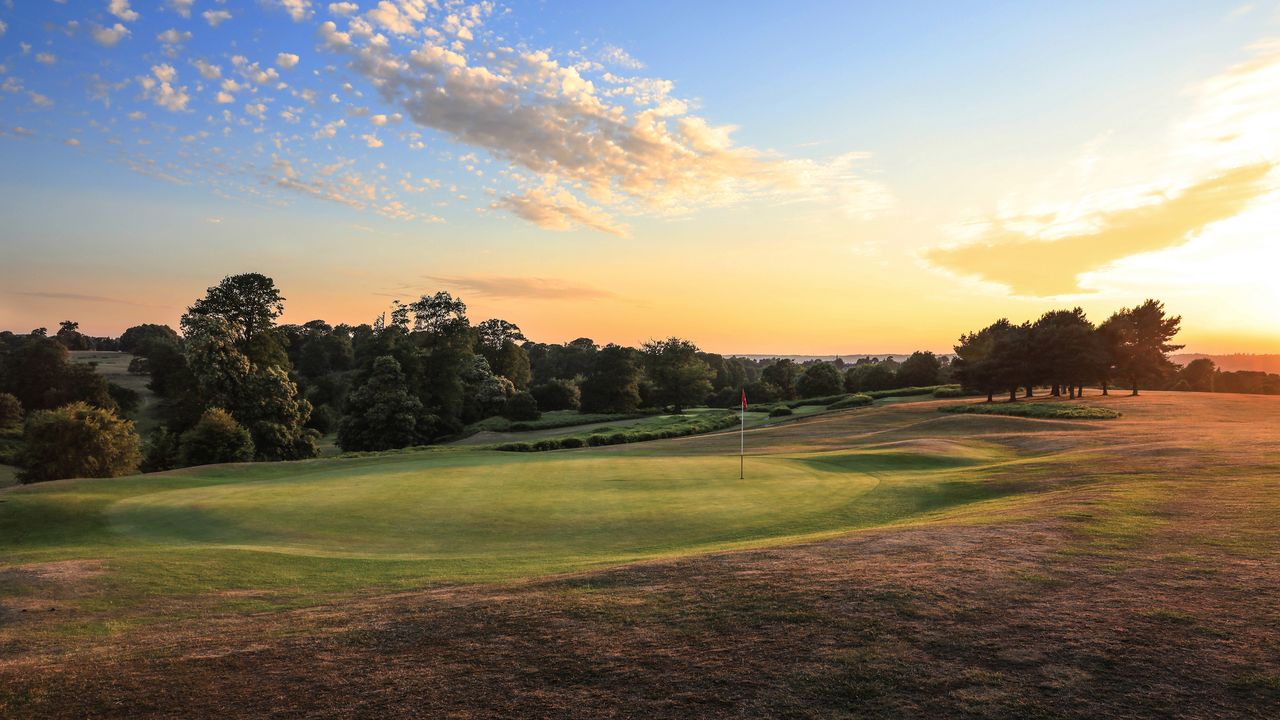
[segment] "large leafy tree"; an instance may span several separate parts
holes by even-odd
[[[1014,326],[1006,319],[1001,319],[981,330],[963,335],[954,347],[956,358],[953,364],[955,376],[965,388],[987,394],[987,402],[992,401],[995,391],[1008,387],[1008,374],[997,351],[997,344],[1012,331]]]
[[[248,345],[257,335],[274,327],[274,322],[284,311],[284,299],[270,277],[257,273],[248,273],[225,277],[218,285],[208,288],[206,296],[189,307],[183,319],[184,334],[188,334],[187,329],[190,321],[205,318],[219,318],[225,321],[233,336],[234,341],[247,351]]]
[[[940,360],[934,353],[925,351],[917,351],[905,360],[897,370],[897,383],[903,387],[920,387],[936,385],[942,365]]]
[[[33,336],[5,355],[0,380],[0,390],[14,395],[27,410],[52,409],[71,402],[82,401],[106,409],[115,410],[117,405],[111,397],[107,381],[90,365],[72,362],[65,346],[55,339]]]
[[[681,412],[683,408],[703,403],[712,390],[711,380],[714,376],[712,369],[700,358],[697,346],[690,341],[674,337],[663,340],[656,340],[645,343],[642,348],[645,357],[648,376],[654,384],[653,400],[660,405],[672,407],[676,412]]]
[[[844,380],[839,370],[834,364],[827,362],[818,362],[807,367],[797,381],[797,390],[800,397],[817,397],[835,395],[844,391]]]
[[[796,384],[801,373],[801,368],[791,359],[785,358],[779,360],[768,366],[761,372],[761,380],[771,384],[779,389],[782,394],[783,399],[791,400],[796,398],[797,392]]]
[[[580,387],[580,405],[582,410],[588,412],[631,412],[637,409],[641,401],[639,387],[641,372],[640,360],[636,351],[631,348],[610,344],[595,353],[593,366]]]
[[[1158,381],[1168,376],[1174,368],[1167,355],[1185,346],[1170,342],[1180,329],[1181,317],[1166,315],[1163,303],[1153,299],[1149,299],[1136,307],[1119,311],[1108,322],[1114,322],[1119,338],[1115,366],[1118,375],[1128,381],[1133,395],[1139,395],[1139,387],[1143,382]]]
[[[435,434],[434,419],[424,412],[423,404],[409,390],[404,373],[395,358],[388,355],[375,359],[370,377],[352,393],[347,402],[347,413],[339,425],[338,444],[346,451],[383,450],[404,447],[425,441]]]
[[[23,445],[21,481],[26,483],[74,477],[116,477],[130,474],[136,471],[140,462],[139,439],[132,422],[118,417],[112,411],[80,402],[74,402],[53,410],[41,410],[32,413],[26,422]]]

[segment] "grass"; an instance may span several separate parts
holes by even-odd
[[[153,476],[26,486],[0,493],[0,717],[334,716],[601,717],[626,713],[646,717],[1054,717],[1272,717],[1280,694],[1280,620],[1274,567],[1280,559],[1280,467],[1275,458],[1280,399],[1150,392],[1140,397],[1090,397],[1091,405],[1125,411],[1124,423],[1035,422],[982,414],[938,416],[933,403],[876,404],[858,412],[826,412],[770,423],[755,415],[746,433],[746,480],[737,479],[738,433],[713,433],[657,442],[524,455],[464,446],[292,463],[198,468]]]
[[[74,362],[94,365],[97,372],[111,382],[139,393],[139,408],[127,418],[135,421],[137,432],[145,437],[160,424],[155,416],[154,407],[159,399],[148,389],[149,376],[128,373],[128,367],[133,358],[133,354],[118,352],[92,351],[71,351],[69,355]]]
[[[1046,419],[1113,419],[1121,417],[1122,412],[1109,408],[1054,402],[1015,402],[1013,403],[987,403],[946,405],[939,408],[940,412],[1007,416]]]
[[[573,410],[545,411],[538,420],[513,421],[502,417],[491,417],[473,424],[467,427],[467,432],[525,432],[552,429],[605,422],[611,422],[644,416],[637,413],[589,413]]]
[[[730,427],[740,422],[738,413],[729,410],[697,408],[678,415],[664,415],[652,416],[624,427],[602,426],[558,436],[544,437],[534,441],[509,442],[496,445],[494,449],[510,452],[534,452],[643,442],[681,437],[715,431]]]

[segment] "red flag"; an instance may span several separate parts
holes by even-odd
[[[747,398],[745,392],[743,388],[741,398],[741,406],[744,412],[747,408]]]

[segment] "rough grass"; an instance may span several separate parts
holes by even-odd
[[[507,452],[534,452],[644,442],[682,437],[724,429],[739,423],[739,414],[728,410],[699,408],[677,415],[662,415],[649,417],[634,423],[617,427],[603,426],[559,436],[544,437],[535,441],[502,443],[495,446],[496,450]]]
[[[987,415],[997,415],[1043,419],[1113,419],[1121,417],[1121,412],[1110,408],[1055,402],[1045,402],[1034,401],[1028,402],[965,404],[946,405],[938,409],[942,412]]]
[[[1124,421],[1098,423],[937,414],[932,404],[907,404],[792,419],[747,430],[747,480],[736,483],[736,432],[529,456],[454,450],[249,468],[211,468],[154,478],[75,482],[0,492],[0,519],[22,495],[48,500],[23,523],[22,558],[0,549],[0,717],[674,717],[1271,718],[1280,704],[1280,460],[1280,398],[1151,393],[1138,397],[1089,398],[1092,404],[1124,411]],[[212,518],[239,514],[237,503],[314,506],[304,517],[288,509],[278,518],[299,531],[290,541],[342,548],[341,523],[362,553],[379,543],[426,547],[429,528],[413,536],[414,513],[430,518],[436,482],[491,488],[479,519],[513,511],[506,552],[527,541],[538,552],[565,516],[545,505],[565,491],[579,505],[626,492],[637,514],[576,526],[581,539],[608,544],[618,531],[644,543],[693,534],[706,505],[729,503],[713,524],[721,532],[769,524],[777,531],[832,521],[836,530],[658,552],[643,563],[477,584],[425,578],[432,561],[391,561],[208,547],[211,537],[181,539],[206,506]],[[392,517],[343,521],[351,496],[326,506],[299,473],[349,467],[370,493],[400,465],[431,458],[433,466],[399,482],[376,510]],[[175,519],[143,536],[111,525],[113,513],[131,514],[167,497]],[[391,566],[404,568],[395,593],[380,584],[329,594],[316,588],[374,578]],[[576,461],[634,470],[598,483],[572,470]],[[657,504],[638,503],[652,471],[672,473]],[[243,534],[279,544],[276,525],[256,516]],[[290,583],[311,597],[281,611]],[[666,523],[668,505],[676,517],[644,541],[636,526]],[[208,522],[198,533],[228,531]],[[15,525],[0,525],[6,543]]]

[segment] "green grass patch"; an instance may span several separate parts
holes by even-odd
[[[987,403],[947,405],[939,408],[940,412],[952,413],[1009,416],[1042,419],[1113,419],[1121,417],[1121,413],[1112,409],[1075,404],[1048,402],[1014,402],[1010,403]]]
[[[507,452],[535,452],[632,443],[680,437],[721,430],[739,423],[739,415],[733,411],[716,409],[697,409],[683,414],[654,416],[632,425],[616,428],[606,426],[568,435],[544,438],[535,441],[503,443],[495,446],[496,450]]]
[[[611,422],[645,416],[639,413],[585,413],[574,410],[546,411],[538,420],[513,421],[506,418],[496,416],[474,423],[466,428],[469,433],[485,431],[492,432],[522,432],[552,429],[604,422]]]

